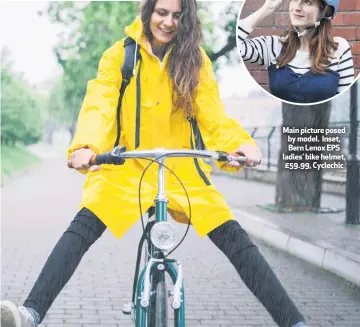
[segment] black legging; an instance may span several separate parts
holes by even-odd
[[[237,221],[232,220],[225,223],[208,234],[213,243],[228,257],[247,286],[265,307],[280,327],[290,327],[304,319],[291,300],[268,264]],[[90,210],[82,208],[57,243],[46,262],[24,305],[37,311],[40,316],[40,322],[42,322],[47,312],[55,299],[74,273],[82,258],[89,248],[105,231],[106,227]]]

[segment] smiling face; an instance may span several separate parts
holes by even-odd
[[[303,29],[309,26],[313,25],[318,21],[320,13],[320,0],[291,0],[289,7],[291,24],[299,29]]]
[[[181,13],[181,0],[157,0],[150,21],[150,28],[152,36],[153,37],[151,42],[153,46],[160,47],[158,46],[163,46],[171,42],[174,38],[176,34],[180,15]]]

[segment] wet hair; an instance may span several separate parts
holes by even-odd
[[[318,74],[325,73],[331,61],[333,53],[338,49],[338,43],[334,41],[332,34],[331,20],[323,17],[331,17],[333,12],[332,7],[328,6],[321,0],[316,0],[320,8],[320,14],[321,24],[316,29],[309,32],[310,33],[315,32],[311,40],[309,48],[311,64],[311,71]],[[290,24],[289,30],[285,33],[281,39],[283,46],[281,53],[277,60],[277,66],[280,68],[286,66],[295,57],[296,53],[300,46],[300,39],[294,31],[294,27]]]
[[[202,64],[202,58],[200,50],[200,43],[203,37],[200,20],[197,14],[197,7],[196,0],[179,0],[181,4],[181,13],[179,19],[176,35],[171,43],[174,45],[171,51],[167,65],[167,69],[172,79],[174,89],[172,101],[175,109],[184,108],[187,117],[190,118],[193,114],[193,100],[196,88],[199,82],[199,71]],[[150,22],[157,0],[143,0],[140,15],[143,23],[145,36],[151,41],[153,37],[150,28]]]

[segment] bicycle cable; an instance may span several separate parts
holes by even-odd
[[[145,168],[140,179],[139,184],[138,192],[139,206],[141,218],[142,225],[143,229],[143,233],[145,233],[145,227],[143,217],[141,202],[141,184],[146,172],[154,162],[168,170],[170,173],[174,175],[181,185],[184,191],[187,198],[189,213],[187,228],[184,235],[178,244],[168,253],[167,253],[165,257],[167,257],[175,251],[182,243],[187,235],[188,232],[190,227],[191,221],[191,204],[189,196],[183,183],[173,170],[168,167],[164,164],[157,161],[159,159],[168,155],[166,154],[158,157],[157,160],[152,159],[148,158],[144,158],[140,157],[139,159],[143,159],[146,160],[151,161]],[[152,242],[148,230],[147,237],[148,241],[154,246]]]

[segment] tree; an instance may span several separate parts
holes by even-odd
[[[1,118],[2,122],[1,135],[1,140],[3,144],[14,145],[18,142],[25,144],[29,144],[36,143],[41,137],[43,127],[44,111],[44,99],[26,82],[21,77],[21,75],[14,73],[11,68],[11,55],[6,49],[2,49],[2,53],[3,59],[1,69],[1,84],[2,88],[1,101]]]
[[[288,138],[286,133],[281,133],[281,145],[278,162],[276,192],[275,203],[279,210],[316,210],[320,208],[322,177],[322,169],[318,170],[314,169],[308,170],[295,170],[285,169],[285,164],[283,158],[283,154],[290,154]],[[299,106],[282,103],[282,110],[283,122],[282,127],[309,128],[327,128],[329,122],[331,107],[331,102],[329,101],[318,105],[306,106]]]
[[[199,13],[204,29],[205,40],[203,46],[211,61],[216,64],[217,60],[222,57],[226,58],[228,62],[232,61],[236,62],[240,62],[240,57],[237,51],[232,51],[236,49],[236,29],[237,19],[240,8],[240,4],[231,2],[221,7],[223,11],[219,14],[216,25],[209,9],[212,6],[207,3],[199,3]],[[216,27],[220,29],[222,33],[226,33],[225,43],[219,43],[216,31]],[[215,64],[215,70],[219,67]],[[218,22],[223,22],[223,24],[219,24]],[[235,56],[231,57],[232,53]]]
[[[47,10],[47,14],[52,21],[64,26],[64,31],[54,50],[57,59],[64,71],[62,79],[55,87],[51,96],[60,99],[61,97],[64,101],[60,108],[62,112],[56,115],[62,122],[67,121],[71,128],[76,123],[77,115],[86,91],[86,84],[88,80],[93,79],[96,75],[99,61],[103,52],[117,40],[124,37],[124,28],[131,23],[138,11],[139,2],[51,2]]]

